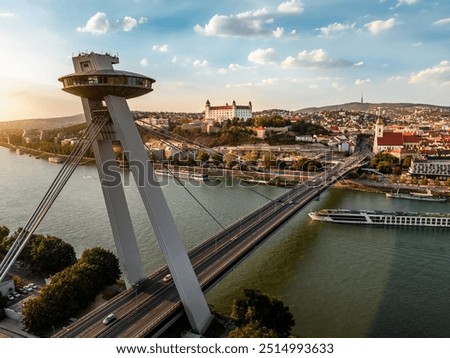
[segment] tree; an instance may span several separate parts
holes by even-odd
[[[9,235],[10,231],[6,226],[0,226],[0,243],[1,241],[1,240],[5,238]]]
[[[36,298],[26,301],[23,308],[23,320],[24,326],[33,332],[39,333],[47,329],[52,326],[60,323],[74,315],[81,309],[87,307],[90,302],[94,300],[96,296],[103,288],[116,282],[120,275],[119,263],[115,255],[108,251],[101,248],[92,248],[85,251],[79,261],[75,264],[52,276],[51,283],[40,290],[39,294]]]
[[[391,174],[393,170],[394,167],[398,164],[399,160],[398,158],[388,153],[380,152],[379,151],[372,159],[371,164],[371,168],[375,168],[381,172],[385,174]],[[397,169],[397,175],[399,169]],[[400,167],[400,171],[401,173],[401,169]]]
[[[196,160],[200,162],[200,164],[202,164],[208,161],[210,157],[210,155],[206,152],[200,149],[196,157]]]
[[[282,301],[275,298],[271,298],[256,290],[247,289],[243,291],[246,298],[234,300],[232,306],[231,317],[239,328],[241,328],[240,333],[247,332],[262,334],[271,334],[271,336],[284,337],[288,337],[295,322],[293,316],[289,310],[289,307],[285,306]]]
[[[81,261],[91,266],[96,270],[97,274],[97,279],[103,286],[107,286],[112,284],[116,282],[120,276],[121,273],[119,263],[117,257],[111,252],[102,248],[96,247],[97,248],[88,249],[84,251],[81,257],[80,261]]]
[[[240,327],[238,327],[228,333],[227,338],[277,338],[279,337],[275,331],[275,330],[264,327],[259,326],[258,323],[252,322],[248,324]]]
[[[39,235],[31,238],[26,245],[22,256],[32,269],[33,270],[47,277],[61,271],[67,267],[74,264],[76,261],[76,255],[73,247],[59,238],[51,236],[43,236]]]

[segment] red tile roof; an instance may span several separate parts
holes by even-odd
[[[403,134],[401,133],[393,132],[391,133],[384,133],[383,137],[378,137],[377,140],[377,144],[383,146],[402,146],[403,144]]]
[[[403,135],[403,141],[406,143],[419,143],[421,140],[421,138],[415,135]]]

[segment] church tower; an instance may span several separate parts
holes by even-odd
[[[383,137],[384,133],[384,124],[380,114],[380,108],[378,111],[376,124],[375,125],[374,137],[373,148],[373,153],[375,153],[375,155],[378,151],[378,138],[379,138]]]

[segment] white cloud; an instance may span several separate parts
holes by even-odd
[[[305,50],[301,52],[295,57],[289,56],[281,63],[281,67],[285,68],[300,67],[311,67],[315,68],[320,67],[324,68],[339,67],[349,67],[354,65],[353,63],[347,60],[341,59],[334,60],[329,58],[328,54],[322,49],[317,49],[309,51],[309,52]]]
[[[450,24],[450,18],[444,18],[434,22],[433,25],[445,25]]]
[[[300,13],[304,10],[298,0],[290,0],[280,4],[277,9],[277,12],[267,10],[266,8],[262,8],[252,11],[248,11],[232,15],[222,15],[216,14],[210,19],[208,23],[203,26],[198,24],[194,26],[194,31],[205,36],[214,36],[225,37],[229,36],[244,37],[251,37],[256,36],[271,37],[269,36],[281,37],[285,30],[281,27],[276,27],[270,26],[275,23],[276,18],[285,14]],[[295,35],[295,30],[290,34]]]
[[[354,68],[355,67],[363,66],[364,64],[364,62],[363,61],[359,61],[359,62],[353,64]]]
[[[391,18],[385,21],[381,20],[379,20],[373,21],[364,25],[373,35],[375,35],[381,32],[389,29],[393,27],[397,24],[395,18]]]
[[[154,45],[152,48],[153,51],[165,53],[169,51],[169,45],[167,44],[163,44],[165,45]]]
[[[277,27],[276,30],[273,31],[274,36],[277,38],[279,38],[283,36],[285,29],[281,27]]]
[[[143,58],[140,62],[141,65],[146,67],[147,65],[148,67],[149,61],[147,60],[149,59]]]
[[[411,75],[408,83],[416,83],[429,82],[447,85],[450,85],[450,61],[444,60],[437,65],[430,68],[425,69]]]
[[[277,77],[273,77],[275,78],[271,78],[263,79],[261,82],[262,85],[271,85],[275,84],[279,82],[279,78]]]
[[[252,82],[249,82],[245,83],[231,84],[227,84],[226,87],[229,88],[243,88],[252,87],[253,85],[253,83]]]
[[[293,14],[297,14],[301,13],[305,10],[304,9],[302,5],[299,1],[295,0],[289,0],[287,1],[282,3],[277,7],[277,11],[281,13]]]
[[[78,27],[77,30],[79,32],[88,32],[95,35],[100,35],[105,33],[109,31],[110,29],[110,24],[106,14],[102,12],[97,12],[96,14],[89,19],[84,27]]]
[[[340,84],[337,82],[333,82],[332,85],[333,88],[340,92],[342,92],[346,90],[346,87],[344,85]]]
[[[138,21],[139,24],[143,24],[147,22],[148,20],[148,19],[144,17],[140,17]]]
[[[412,5],[416,3],[418,1],[416,0],[399,0],[396,6],[394,7],[396,8],[400,7],[402,5]]]
[[[107,17],[106,13],[102,12],[98,12],[90,18],[87,22],[85,26],[76,28],[78,32],[87,32],[96,35],[101,35],[106,33],[112,30],[121,30],[127,32],[131,31],[138,26],[138,24],[144,23],[147,19],[142,17],[138,20],[134,18],[129,16],[125,16],[122,20],[116,20],[112,25]]]
[[[121,27],[125,32],[131,31],[133,29],[138,26],[138,21],[134,18],[129,16],[125,16],[122,22]]]
[[[372,81],[369,79],[358,79],[355,81],[355,85],[359,86],[367,83],[369,83]]]
[[[277,54],[273,48],[262,49],[258,48],[257,50],[251,52],[248,56],[248,60],[257,64],[261,65],[275,63],[278,58]]]
[[[177,60],[177,56],[173,56],[171,61],[172,63],[176,63],[178,59]]]
[[[198,60],[198,59],[192,62],[193,67],[198,68],[205,67],[209,66],[209,64],[207,60]]]
[[[356,25],[355,23],[351,24],[345,24],[334,22],[336,23],[330,24],[326,27],[322,27],[318,29],[321,33],[323,36],[327,37],[353,29]]]
[[[418,47],[423,45],[423,43],[421,42],[416,42],[418,43],[414,43],[412,46],[414,47]]]
[[[219,36],[223,37],[230,36],[253,36],[258,35],[269,36],[272,32],[264,26],[270,19],[268,15],[268,11],[264,8],[254,11],[250,11],[228,16],[215,14],[204,27],[203,27],[198,24],[193,27],[196,32],[206,36]]]
[[[389,77],[387,81],[390,82],[399,81],[405,78],[402,76],[391,76],[393,77]]]
[[[9,12],[4,12],[0,13],[0,18],[5,17],[13,17],[14,15],[13,13]]]
[[[241,65],[237,64],[231,64],[227,67],[229,68],[222,68],[218,70],[218,73],[221,74],[226,74],[230,72],[234,72],[242,70],[248,69],[248,67],[245,67]]]

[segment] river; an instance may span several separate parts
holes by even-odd
[[[288,306],[297,321],[292,334],[304,337],[450,337],[450,239],[446,229],[422,228],[391,228],[329,224],[311,221],[306,213],[323,208],[335,208],[416,211],[449,211],[449,204],[387,199],[382,194],[330,189],[321,195],[320,200],[312,202],[270,238],[208,293],[206,300],[218,310],[228,314],[233,298],[242,295],[243,288],[254,288],[281,299]],[[115,251],[96,169],[92,166],[79,166],[40,226],[37,232],[58,236],[73,245],[78,255],[87,247],[100,246]],[[12,231],[24,225],[61,167],[26,155],[20,156],[4,148],[0,148],[0,225],[8,226]],[[222,225],[226,226],[284,192],[283,188],[261,186],[250,189],[236,184],[231,186],[202,183],[201,185],[187,185],[187,189],[206,207]],[[163,189],[185,245],[189,249],[221,229],[182,186],[169,183]],[[151,272],[165,263],[140,200],[138,192],[129,177],[129,173],[124,173],[125,189],[146,272]]]

